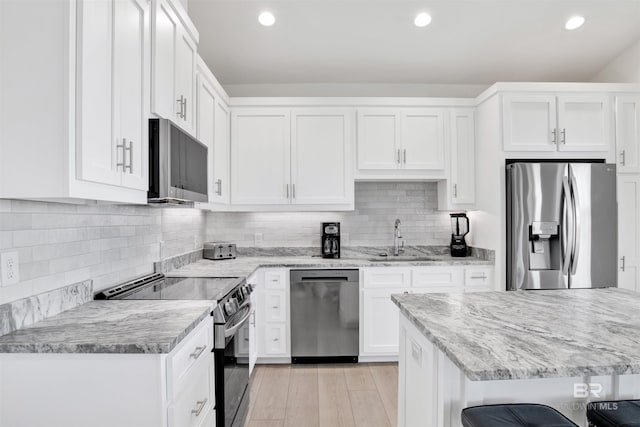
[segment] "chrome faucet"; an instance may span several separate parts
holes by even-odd
[[[396,256],[400,255],[400,253],[404,253],[404,241],[402,240],[401,229],[401,223],[400,219],[396,219],[394,229],[394,236],[393,255]]]

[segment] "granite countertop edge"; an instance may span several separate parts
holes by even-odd
[[[632,364],[580,367],[552,367],[546,366],[533,369],[515,369],[475,370],[470,369],[463,363],[459,359],[449,348],[430,332],[421,321],[404,306],[397,298],[398,294],[392,294],[391,299],[398,308],[423,335],[440,350],[459,368],[463,371],[469,380],[474,381],[533,379],[589,376],[608,375],[616,374],[620,375],[631,374],[640,374],[640,364]]]
[[[195,315],[186,327],[181,327],[179,332],[170,338],[147,342],[142,339],[138,342],[122,342],[100,343],[98,339],[94,342],[77,343],[69,342],[52,342],[45,339],[31,342],[0,342],[0,354],[35,354],[39,353],[54,354],[168,354],[175,348],[206,318],[210,316],[215,304],[204,304],[199,315]],[[48,320],[43,320],[32,325],[1,337],[7,339],[10,335],[28,333],[32,329],[41,327]],[[62,313],[66,315],[72,315],[84,306],[97,301],[93,301]],[[142,332],[149,329],[148,325],[140,326]],[[100,301],[99,304],[109,304],[114,301]],[[134,301],[143,307],[145,301]],[[184,307],[185,311],[195,309]],[[144,312],[144,308],[140,308],[139,312]],[[44,336],[47,332],[41,332]]]

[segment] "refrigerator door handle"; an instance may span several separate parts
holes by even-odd
[[[572,265],[571,272],[572,275],[576,273],[578,259],[580,252],[580,236],[581,232],[580,211],[580,203],[578,195],[578,189],[576,180],[574,175],[570,171],[571,179],[571,191],[573,210],[573,225],[574,229],[572,246],[573,244],[571,260]]]
[[[573,209],[572,200],[570,194],[570,187],[568,177],[563,177],[563,198],[562,221],[561,228],[562,234],[561,238],[562,252],[562,271],[563,275],[569,274],[570,260],[571,260],[569,247],[570,249],[573,244],[573,214],[572,216]]]

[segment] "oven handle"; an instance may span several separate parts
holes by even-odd
[[[250,302],[246,305],[249,309],[248,314],[244,317],[237,324],[230,328],[226,329],[225,330],[224,334],[225,338],[227,338],[235,334],[249,319],[252,313],[252,306]]]

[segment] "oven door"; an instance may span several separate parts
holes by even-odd
[[[251,306],[247,305],[238,314],[236,322],[231,322],[226,325],[216,325],[216,332],[225,334],[225,347],[214,349],[215,361],[216,405],[216,426],[225,427],[243,427],[247,416],[249,400],[249,365],[246,357],[238,357],[236,353],[236,340],[240,338],[239,330],[248,322],[251,312]],[[216,336],[216,341],[219,342],[220,338]]]

